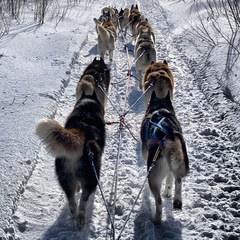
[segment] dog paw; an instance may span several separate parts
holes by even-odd
[[[159,226],[162,225],[162,220],[159,218],[154,218],[153,220],[152,218],[152,222],[155,226]]]
[[[83,217],[78,217],[76,220],[76,228],[78,231],[82,231],[84,227],[85,223],[85,218]]]
[[[77,205],[71,206],[73,205],[69,206],[69,209],[71,217],[76,218],[77,216]]]
[[[162,197],[169,198],[173,195],[167,190],[165,190],[162,195],[164,196]]]
[[[182,202],[178,200],[174,200],[173,204],[173,208],[176,209],[177,209],[181,210],[182,208]]]

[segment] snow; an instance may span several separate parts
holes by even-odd
[[[69,8],[62,21],[60,17],[66,7],[66,2],[62,0],[58,12],[55,6],[50,8],[44,25],[40,27],[33,22],[31,8],[25,11],[23,21],[19,24],[12,24],[9,34],[0,39],[0,105],[1,109],[0,118],[1,133],[0,138],[0,156],[1,160],[0,177],[0,239],[70,239],[111,239],[109,218],[99,188],[89,203],[86,226],[82,232],[76,232],[73,219],[70,217],[65,196],[58,184],[54,171],[54,159],[48,155],[34,133],[36,123],[43,117],[51,117],[63,124],[74,105],[76,84],[84,69],[97,54],[97,40],[93,18],[100,15],[101,8],[105,6],[130,7],[132,3],[138,3],[143,13],[149,20],[155,30],[157,55],[159,60],[166,59],[173,71],[176,83],[174,100],[175,109],[183,129],[190,161],[190,172],[183,183],[183,211],[172,210],[172,199],[164,199],[163,224],[155,227],[151,221],[154,210],[154,201],[149,191],[147,183],[143,186],[146,175],[146,165],[142,157],[140,144],[135,138],[139,140],[140,126],[144,112],[144,102],[136,78],[127,78],[128,64],[132,69],[132,74],[135,74],[134,67],[133,45],[129,44],[129,63],[123,40],[119,37],[112,64],[108,63],[111,70],[111,84],[106,112],[106,122],[119,122],[118,113],[127,112],[125,122],[128,128],[119,129],[119,124],[107,125],[107,138],[100,178],[100,182],[107,204],[111,211],[115,229],[115,240],[119,235],[136,199],[136,204],[122,232],[121,239],[240,239],[240,168],[239,139],[240,135],[239,108],[239,70],[240,62],[238,58],[229,79],[222,77],[227,53],[227,45],[217,36],[219,44],[214,48],[189,33],[189,23],[197,23],[197,9],[204,15],[204,10],[193,1],[177,1],[157,0],[133,2],[129,0],[119,3],[102,0],[81,2]],[[228,99],[224,93],[226,85],[231,91],[235,101]],[[128,35],[127,43],[132,40]],[[227,27],[223,29],[228,34]]]

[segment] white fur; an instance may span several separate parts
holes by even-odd
[[[83,139],[77,135],[75,135],[69,132],[68,134],[74,142],[74,147],[72,148],[68,148],[68,146],[66,146],[64,141],[60,141],[56,137],[56,135],[61,136],[59,135],[63,136],[64,135],[63,131],[68,131],[62,127],[57,121],[50,119],[43,119],[41,120],[40,120],[36,127],[36,134],[39,138],[46,146],[47,151],[54,157],[64,157],[70,160],[75,161],[81,157],[83,153]]]

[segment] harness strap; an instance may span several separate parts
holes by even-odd
[[[112,230],[112,234],[113,234],[115,240],[115,229],[111,216],[108,206],[107,202],[104,196],[101,185],[100,184],[96,169],[94,163],[94,152],[92,151],[91,150],[90,144],[96,143],[95,142],[94,140],[90,140],[86,143],[86,147],[89,159],[90,162],[96,178],[101,195],[104,202],[105,207],[107,211],[111,226]]]
[[[164,142],[168,134],[171,133],[175,132],[175,130],[171,128],[171,126],[170,125],[168,129],[168,118],[164,115],[171,113],[166,109],[159,109],[152,113],[147,116],[146,119],[144,126],[145,130],[145,138],[148,148],[152,145],[159,145],[162,149],[163,151]]]

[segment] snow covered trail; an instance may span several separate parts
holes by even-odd
[[[183,211],[172,211],[172,199],[164,199],[163,225],[159,227],[154,226],[151,221],[151,217],[154,212],[154,202],[146,185],[122,233],[122,239],[150,239],[239,239],[240,230],[239,223],[239,201],[240,197],[239,176],[239,154],[228,137],[229,132],[223,131],[221,123],[221,114],[215,110],[199,88],[184,55],[178,49],[171,33],[171,24],[166,11],[154,0],[147,1],[140,0],[139,4],[143,13],[150,21],[156,34],[156,46],[159,60],[166,59],[173,71],[176,83],[175,95],[174,99],[176,112],[182,125],[187,145],[190,162],[190,173],[183,182]],[[54,160],[47,154],[42,146],[38,154],[37,165],[19,201],[18,208],[12,218],[14,222],[13,239],[73,239],[110,239],[110,229],[109,218],[98,188],[89,206],[86,227],[81,233],[76,232],[73,221],[69,216],[67,203],[64,194],[58,185],[54,171]],[[116,239],[118,237],[146,176],[146,166],[141,156],[140,145],[133,137],[127,128],[119,129],[119,123],[107,125],[107,140],[101,172],[100,181],[109,209],[113,213],[112,218],[114,222]],[[111,84],[106,113],[106,122],[110,123],[119,121],[119,114],[130,109],[125,118],[125,122],[135,137],[139,139],[140,126],[144,111],[143,98],[131,108],[132,104],[141,96],[142,92],[137,89],[138,83],[134,77],[128,79],[127,74],[128,67],[127,56],[122,39],[119,38],[111,67]],[[65,88],[61,97],[57,103],[57,111],[53,114],[55,119],[63,123],[73,107],[75,100],[75,87],[81,73],[97,54],[96,47],[96,34],[93,22],[90,26],[85,26],[85,34],[80,49],[76,51],[72,59],[71,72],[69,79],[64,82]],[[129,51],[130,65],[134,62],[133,52]],[[128,1],[126,5],[130,6],[132,2]],[[95,16],[99,16],[99,12],[94,12]],[[93,16],[89,16],[90,22]]]

